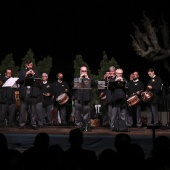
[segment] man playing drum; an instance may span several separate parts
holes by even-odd
[[[57,76],[57,81],[56,81],[53,83],[51,88],[53,96],[54,115],[54,119],[53,124],[56,125],[59,123],[62,123],[60,124],[62,125],[66,125],[67,123],[66,117],[67,115],[66,104],[68,100],[68,96],[70,89],[69,91],[69,87],[67,83],[68,82],[63,81],[63,75],[62,73],[58,73]],[[61,122],[58,119],[58,113],[60,113]]]
[[[139,128],[143,127],[142,126],[141,117],[141,104],[140,95],[143,90],[144,92],[144,85],[142,81],[140,80],[139,79],[139,75],[137,71],[136,70],[133,74],[133,80],[129,81],[128,85],[127,94],[128,99],[127,100],[128,104],[127,121],[127,125],[130,127],[132,127],[135,121],[136,126]],[[136,118],[136,122],[135,120]]]
[[[153,125],[156,126],[160,126],[159,122],[158,107],[159,102],[160,98],[161,91],[162,85],[162,80],[159,76],[155,75],[155,73],[153,69],[151,68],[150,67],[147,71],[148,75],[150,78],[147,85],[147,89],[151,92],[153,93],[153,97],[150,101],[146,103],[147,117],[147,126]]]

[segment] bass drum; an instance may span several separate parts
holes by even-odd
[[[127,99],[127,103],[129,107],[133,106],[140,102],[140,100],[136,94],[132,96]]]

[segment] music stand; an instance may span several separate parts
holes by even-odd
[[[91,80],[90,79],[82,78],[74,78],[74,85],[73,89],[91,89]]]
[[[106,86],[106,82],[104,81],[98,81],[98,89],[104,89],[108,86]]]
[[[40,87],[42,82],[41,78],[26,78],[24,82],[24,85],[27,86]]]

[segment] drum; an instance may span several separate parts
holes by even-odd
[[[56,100],[57,102],[61,105],[65,104],[69,99],[68,95],[66,93],[62,93],[64,94],[59,95]]]
[[[149,91],[144,91],[146,92],[142,92],[141,95],[143,101],[145,102],[149,102],[153,97],[153,93]]]
[[[127,99],[127,103],[129,107],[136,105],[140,100],[136,94],[132,96]]]

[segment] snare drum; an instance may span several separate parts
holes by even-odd
[[[127,103],[129,107],[136,105],[140,100],[136,94],[132,96],[127,99]]]
[[[56,100],[57,102],[61,105],[65,104],[69,99],[68,95],[66,93],[62,93],[64,94],[59,95]]]
[[[153,93],[149,91],[144,91],[146,92],[142,92],[141,95],[143,101],[145,102],[149,102],[153,97]]]

